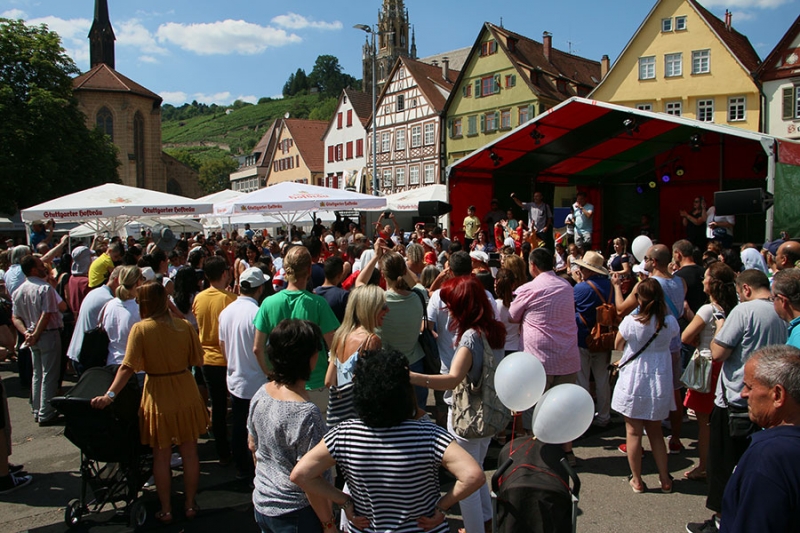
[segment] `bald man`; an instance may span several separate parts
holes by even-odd
[[[794,241],[785,241],[778,249],[775,256],[775,266],[778,271],[794,267],[796,262],[800,259],[800,242]]]

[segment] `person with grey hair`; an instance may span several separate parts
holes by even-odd
[[[778,271],[772,278],[772,288],[771,290],[774,308],[779,317],[789,323],[788,332],[787,344],[795,347],[800,348],[800,328],[796,328],[800,321],[800,269],[793,268]]]
[[[20,245],[12,248],[10,252],[10,266],[4,277],[9,294],[11,297],[16,290],[25,280],[25,276],[22,272],[20,264],[23,258],[31,254],[32,252],[30,247],[26,245]]]
[[[800,375],[800,350],[793,346],[775,345],[761,349],[749,359],[744,368],[744,386],[740,396],[748,401],[749,417],[753,423],[765,429],[752,434],[750,446],[739,461],[728,483],[723,496],[720,532],[733,533],[758,531],[781,532],[795,531],[800,520],[800,459]]]

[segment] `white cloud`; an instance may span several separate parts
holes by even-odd
[[[773,9],[792,1],[793,0],[704,0],[703,5],[707,7],[714,7],[716,6],[729,8],[750,9]]]
[[[301,15],[290,12],[285,15],[280,15],[275,17],[270,21],[282,27],[294,30],[309,28],[328,30],[337,30],[342,29],[342,23],[338,21],[331,22],[317,21],[312,21]]]
[[[227,105],[231,104],[235,100],[231,97],[231,93],[228,91],[226,91],[213,94],[195,93],[192,98],[200,103],[210,104],[215,103],[219,105]]]
[[[241,95],[235,100],[239,100],[241,101],[250,103],[255,104],[258,102],[258,97],[257,97],[253,95]]]
[[[87,38],[91,25],[91,20],[83,18],[69,19],[64,19],[52,16],[30,19],[25,21],[28,26],[37,26],[41,24],[45,24],[49,30],[56,32],[61,37],[62,45],[70,57],[77,63],[86,65],[89,61],[89,44]]]
[[[756,19],[756,15],[752,13],[748,12],[738,11],[734,11],[732,14],[732,20],[734,24],[738,22],[747,21]]]
[[[191,51],[201,55],[228,54],[254,55],[262,52],[268,48],[282,46],[303,41],[300,37],[286,31],[268,26],[262,26],[240,20],[228,20],[210,23],[194,24],[166,23],[160,26],[156,33],[159,43],[169,42],[176,45],[185,50]]]
[[[187,93],[180,91],[164,91],[159,94],[164,102],[173,105],[181,105],[186,102],[188,97]]]
[[[158,59],[152,56],[144,55],[143,55],[138,58],[140,62],[154,64],[160,63]]]
[[[23,11],[19,9],[11,9],[0,13],[0,18],[13,19],[23,19],[23,20],[27,18],[27,14]]]
[[[122,22],[117,25],[116,35],[118,44],[122,46],[132,46],[147,54],[166,54],[168,50],[159,46],[153,34],[135,18]]]

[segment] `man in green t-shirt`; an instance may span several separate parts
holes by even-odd
[[[465,249],[469,251],[473,241],[474,241],[476,234],[481,228],[481,220],[475,215],[476,209],[474,205],[470,205],[468,208],[468,216],[464,218],[463,224],[462,228],[465,234]]]
[[[255,329],[254,351],[257,357],[264,359],[267,340],[272,329],[284,319],[299,319],[311,321],[319,325],[328,346],[332,344],[334,332],[339,326],[339,322],[325,299],[306,290],[307,282],[311,275],[311,255],[304,246],[293,246],[284,257],[283,266],[287,288],[265,299],[262,303],[254,321]],[[327,410],[328,392],[324,385],[324,379],[328,364],[326,351],[321,350],[316,364],[306,385],[311,400],[324,414]]]

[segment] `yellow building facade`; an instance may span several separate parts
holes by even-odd
[[[752,131],[760,131],[760,93],[752,75],[760,63],[758,56],[747,38],[732,27],[731,14],[726,12],[723,22],[694,0],[660,0],[655,5],[601,83],[592,93],[590,98],[634,108],[677,115],[706,122],[729,125]]]
[[[324,165],[323,155],[324,145],[322,138],[328,125],[328,121],[318,121],[298,119],[282,119],[279,124],[278,140],[273,150],[266,179],[267,187],[281,182],[290,181],[323,187]]]

